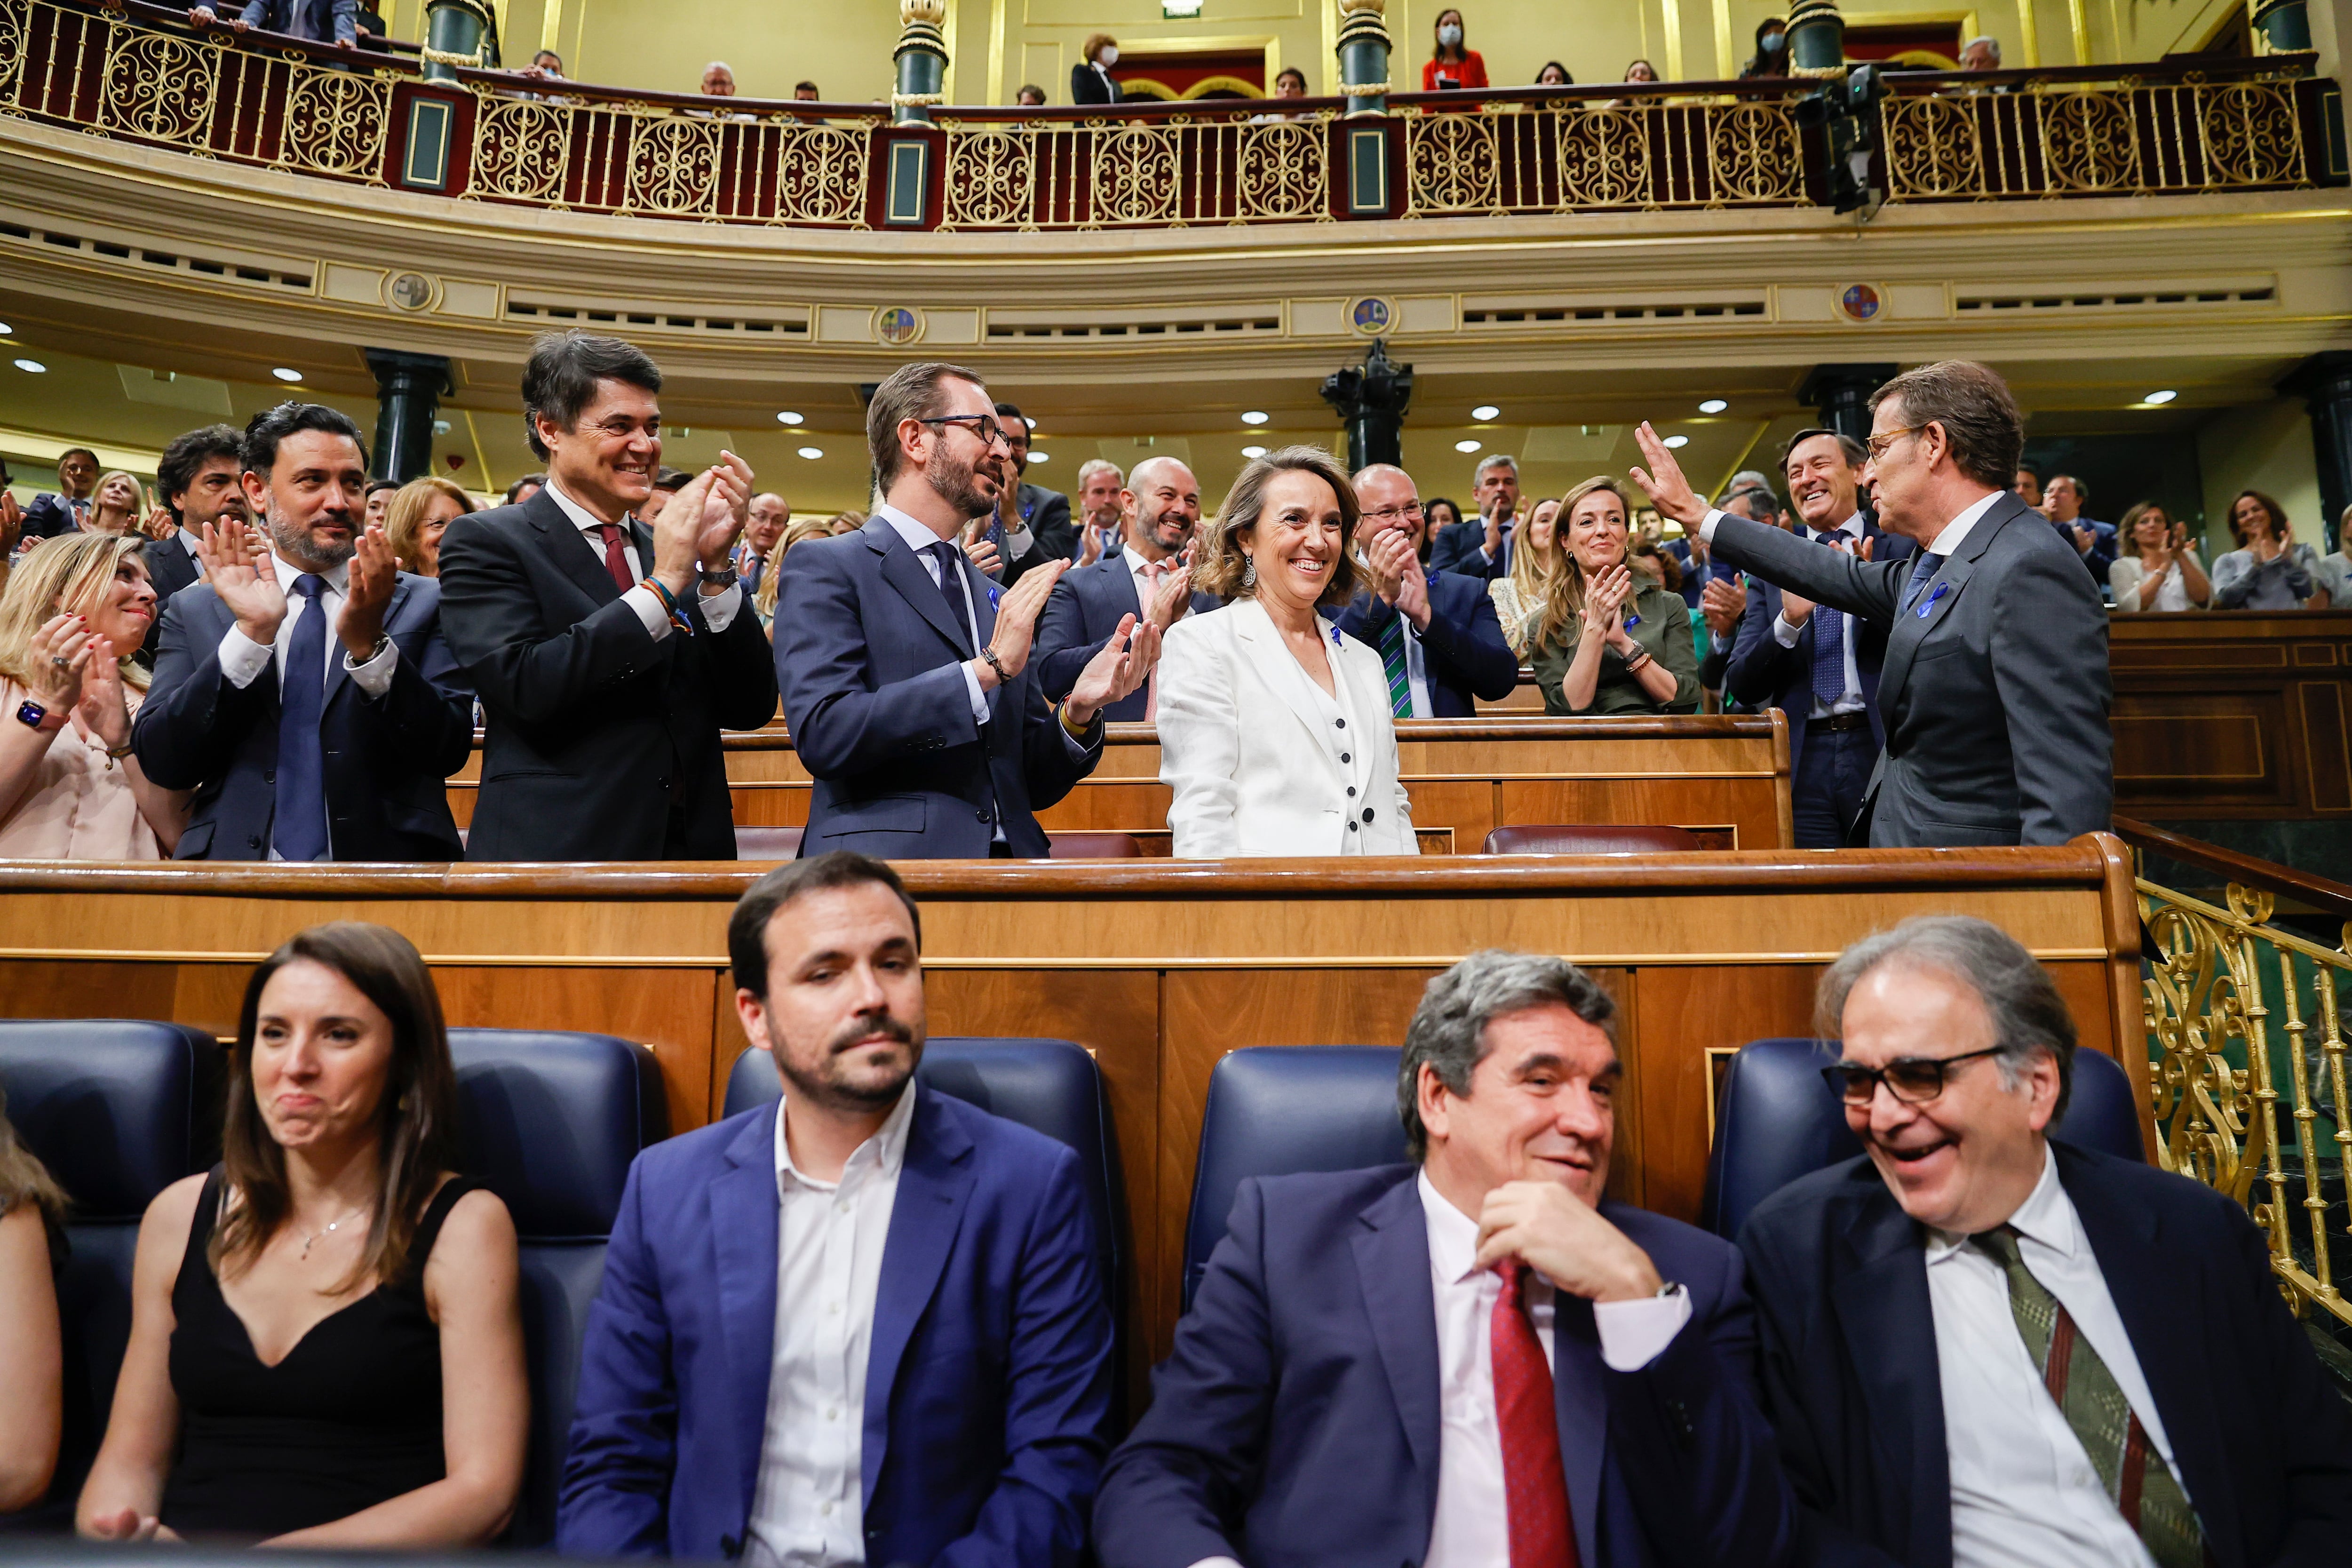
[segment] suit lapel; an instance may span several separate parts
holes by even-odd
[[[1881,718],[1889,734],[1895,727],[1894,705],[1902,694],[1908,671],[1918,647],[1956,608],[1978,563],[2001,528],[2027,509],[2012,495],[2004,495],[1980,517],[1953,555],[1946,559],[1909,609],[1899,607],[1888,633],[1879,684],[1886,704]],[[1911,567],[1906,567],[1903,575],[1907,583]]]
[[[1337,765],[1328,728],[1314,700],[1315,688],[1265,612],[1254,599],[1237,601],[1231,608],[1238,616],[1234,631],[1245,655],[1254,662],[1263,679],[1297,719],[1320,750]],[[1328,657],[1333,668],[1335,685],[1342,679],[1335,651]]]
[[[967,1135],[950,1121],[938,1097],[911,1085],[908,1091],[917,1095],[884,1251],[875,1306],[866,1388],[861,1471],[864,1499],[875,1498],[889,1436],[888,1416],[896,1378],[912,1335],[937,1289],[969,1203],[973,1184],[972,1146]]]
[[[1553,1370],[1556,1409],[1564,1472],[1581,1563],[1601,1563],[1597,1538],[1608,1423],[1605,1382],[1591,1301],[1555,1290]]]
[[[863,532],[869,547],[879,555],[882,576],[909,605],[961,656],[968,658],[976,655],[961,626],[951,617],[941,588],[933,583],[928,569],[887,520],[878,517],[868,521]]]
[[[1906,1560],[1925,1568],[1950,1563],[1949,1472],[1937,1352],[1923,1251],[1915,1225],[1883,1188],[1870,1194],[1841,1240],[1840,1276],[1832,1283],[1832,1304],[1870,1426],[1892,1478],[1913,1501],[1907,1527],[1915,1555]]]
[[[1416,1179],[1401,1181],[1365,1210],[1351,1240],[1367,1313],[1412,1457],[1424,1526],[1433,1519],[1437,1491],[1442,1419],[1435,1315],[1427,1230]]]
[[[619,598],[622,593],[600,558],[596,542],[582,533],[554,498],[543,489],[524,505],[524,518],[541,536],[557,569],[600,606]]]
[[[722,1396],[733,1406],[728,1426],[734,1436],[742,1511],[747,1519],[753,1500],[763,1445],[770,1383],[773,1373],[780,1209],[774,1153],[779,1102],[744,1122],[724,1151],[727,1168],[707,1189],[717,1280],[717,1303],[730,1383]]]

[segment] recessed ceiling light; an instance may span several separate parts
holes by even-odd
[[[1050,453],[1040,450],[1034,450],[1029,454],[1028,462],[1034,465],[1050,460]]]
[[[1481,449],[1483,443],[1474,439],[1458,440],[1454,445],[1457,451],[1465,454],[1475,452]]]
[[[44,374],[47,368],[43,363],[28,358],[19,358],[14,361],[16,367],[22,371],[32,374]]]
[[[275,378],[282,382],[291,384],[300,383],[304,379],[302,372],[286,367],[275,367],[271,373]]]
[[[813,447],[802,447],[797,449],[799,457],[804,459],[821,459],[824,455],[823,449]]]
[[[797,426],[803,423],[803,416],[796,411],[780,411],[776,416],[779,423],[787,426]]]
[[[1242,455],[1248,458],[1255,459],[1265,455],[1267,448],[1262,446],[1251,445],[1242,448]]]
[[[1727,400],[1719,398],[1710,398],[1701,402],[1698,406],[1701,414],[1713,415],[1723,413],[1728,406]]]
[[[1484,422],[1496,419],[1499,416],[1500,411],[1498,406],[1491,405],[1481,405],[1473,408],[1472,413],[1474,419]]]
[[[1678,449],[1687,445],[1688,436],[1676,434],[1665,437],[1663,443],[1667,448]]]
[[[5,322],[0,322],[0,335],[12,335],[14,327]]]
[[[1265,425],[1269,422],[1270,416],[1264,411],[1249,410],[1243,413],[1241,416],[1243,422],[1253,426]]]
[[[2151,392],[2144,397],[2143,402],[2149,405],[2159,405],[2168,404],[2178,397],[2178,391],[2167,389]]]

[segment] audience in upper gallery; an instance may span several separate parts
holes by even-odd
[[[1980,36],[1968,40],[1958,58],[1958,68],[1963,72],[1977,73],[1997,71],[2001,68],[2001,47],[1998,39],[1989,36]]]
[[[772,1055],[782,1100],[652,1146],[631,1167],[587,1322],[555,1541],[569,1557],[660,1556],[753,1563],[996,1563],[1072,1568],[1086,1559],[1087,1522],[1103,1461],[1113,1375],[1112,1289],[1101,1273],[1077,1156],[1065,1145],[918,1083],[928,1029],[919,912],[889,867],[862,855],[831,853],[766,872],[741,898],[728,926],[737,1014],[751,1045]]]
[[[1638,84],[1656,84],[1660,79],[1656,68],[1646,59],[1637,58],[1630,62],[1622,79],[1624,83]]]
[[[542,48],[533,56],[530,65],[520,74],[541,79],[560,80],[564,79],[564,68],[562,58],[555,50]]]
[[[1479,511],[1476,526],[1456,526],[1439,535],[1432,549],[1431,563],[1437,570],[1456,572],[1490,582],[1509,575],[1514,551],[1513,536],[1517,521],[1517,510],[1520,499],[1517,466],[1513,457],[1495,452],[1481,459],[1474,473],[1474,500]]]
[[[355,47],[358,39],[357,0],[249,0],[240,14],[226,22],[237,33],[252,28],[300,39],[332,43],[340,48]],[[215,25],[220,19],[211,5],[198,5],[188,11],[190,22],[200,26]]]
[[[1270,95],[1275,100],[1303,100],[1308,93],[1305,74],[1296,67],[1285,67],[1276,77]],[[1296,115],[1273,112],[1253,115],[1248,122],[1254,124],[1268,123],[1299,118]]]
[[[652,497],[661,451],[658,367],[630,342],[573,331],[537,338],[520,385],[529,445],[548,466],[549,483],[525,502],[458,518],[442,540],[440,583],[450,648],[473,679],[485,716],[482,782],[467,843],[467,858],[478,861],[733,859],[736,839],[719,731],[761,728],[777,710],[775,678],[768,643],[730,563],[753,491],[751,470],[730,451],[671,498],[651,527],[631,515]]]
[[[2265,1238],[2237,1201],[2185,1176],[2051,1140],[2069,1104],[2077,1032],[2057,984],[2022,945],[1983,920],[1914,917],[1851,947],[1821,979],[1816,1029],[1841,1055],[1824,1071],[1864,1152],[1790,1184],[1757,1207],[1739,1237],[1757,1308],[1764,1400],[1799,1507],[1801,1548],[1811,1562],[2006,1564],[2330,1563],[2338,1560],[2352,1511],[2352,1416],[2280,1296]]]
[[[1547,598],[1549,579],[1560,556],[1555,547],[1559,499],[1547,497],[1536,502],[1529,514],[1520,549],[1514,555],[1509,572],[1490,581],[1488,590],[1502,632],[1516,659],[1524,660],[1531,649],[1532,622]],[[1426,510],[1433,515],[1438,503],[1431,502]]]
[[[773,664],[796,753],[814,779],[802,853],[848,847],[889,858],[1045,858],[1049,846],[1033,814],[1061,800],[1100,760],[1104,710],[1143,687],[1159,658],[1160,631],[1150,620],[1130,621],[1087,664],[1058,708],[1048,701],[1032,665],[1038,615],[1068,563],[1051,562],[1002,590],[974,570],[955,542],[1010,480],[1009,441],[979,376],[962,367],[934,362],[904,365],[876,388],[866,408],[869,453],[882,504],[858,534],[806,544],[782,583]]]
[[[23,542],[79,531],[94,505],[92,495],[100,468],[96,455],[88,448],[76,447],[61,452],[57,466],[58,490],[39,494],[24,510],[21,534]]]
[[[793,99],[796,101],[820,101],[821,94],[818,86],[812,80],[803,80],[796,83],[793,90]]]
[[[1198,482],[1189,468],[1174,457],[1156,457],[1137,464],[1120,498],[1125,521],[1125,542],[1119,551],[1065,574],[1048,597],[1037,623],[1034,656],[1041,687],[1049,700],[1066,697],[1088,664],[1131,623],[1146,619],[1163,635],[1186,614],[1218,609],[1218,598],[1192,589],[1192,547],[1202,517]],[[1144,685],[1103,710],[1110,721],[1148,721],[1155,718],[1160,672],[1155,668]]]
[[[714,60],[708,65],[700,79],[698,89],[701,95],[709,97],[732,97],[737,95],[737,84],[730,67],[726,62]]]
[[[2198,557],[2185,523],[2174,523],[2160,505],[2145,500],[2127,510],[2118,527],[2122,549],[2108,574],[2115,607],[2118,612],[2179,611],[2207,607],[2212,586]]]
[[[1109,35],[1099,33],[1088,36],[1081,46],[1081,59],[1073,65],[1071,74],[1071,102],[1076,106],[1116,104],[1124,100],[1120,84],[1108,73],[1118,58],[1117,40]]]
[[[765,560],[752,601],[764,629],[772,626],[785,558],[795,547],[810,540],[833,537],[843,532],[855,531],[865,521],[862,514],[846,513],[833,517],[803,517],[788,522]],[[844,528],[844,520],[856,520]]]
[[[1000,401],[993,409],[1011,446],[1012,482],[1002,489],[986,533],[1003,561],[1000,580],[1009,588],[1029,571],[1051,562],[1070,560],[1076,542],[1071,524],[1069,499],[1062,493],[1026,482],[1024,476],[1030,460],[1031,425],[1015,405]]]
[[[199,553],[205,530],[229,517],[243,522],[248,515],[241,482],[242,434],[233,426],[219,423],[176,437],[159,458],[157,490],[177,526],[170,538],[148,542],[142,552],[156,597],[156,612],[144,638],[142,651],[151,668],[160,651],[162,609],[177,593],[200,579],[203,570]]]
[[[1423,64],[1422,90],[1484,90],[1490,85],[1483,59],[1476,51],[1465,49],[1464,16],[1459,9],[1448,7],[1439,12],[1434,23],[1435,47],[1430,59]]]
[[[1192,579],[1199,589],[1228,600],[1223,611],[1181,619],[1169,632],[1157,716],[1162,757],[1161,778],[1174,791],[1168,819],[1176,857],[1417,855],[1410,798],[1402,784],[1389,685],[1378,652],[1343,633],[1330,615],[1349,604],[1359,577],[1351,542],[1360,510],[1351,484],[1329,453],[1313,446],[1273,450],[1247,463],[1196,544]]]
[[[1024,84],[1016,91],[1014,105],[1024,107],[1045,107],[1048,101],[1044,88],[1034,84]]]
[[[2097,584],[2105,585],[2117,552],[2117,531],[2115,525],[2092,520],[2083,512],[2088,502],[2088,488],[2073,475],[2055,474],[2043,483],[2042,510],[2084,562]]]
[[[453,1548],[488,1543],[510,1517],[521,1484],[530,1415],[514,1226],[499,1198],[457,1173],[456,1074],[434,981],[413,944],[386,927],[339,921],[299,932],[257,968],[246,990],[229,1066],[222,1164],[171,1184],[149,1206],[139,1235],[130,1335],[103,1444],[80,1496],[76,1526],[87,1538],[314,1548]]]
[[[388,522],[391,501],[403,486],[400,481],[383,479],[370,479],[365,487],[362,527],[381,527]]]
[[[1516,689],[1518,660],[1505,637],[1489,584],[1477,578],[1427,569],[1420,556],[1425,521],[1413,479],[1399,467],[1375,463],[1359,470],[1352,480],[1360,510],[1352,545],[1362,584],[1338,617],[1339,628],[1379,652],[1393,718],[1473,718],[1478,699],[1498,702]]]
[[[547,476],[542,473],[533,473],[515,479],[504,491],[502,505],[518,505],[528,500],[546,485]]]
[[[1079,518],[1073,539],[1072,558],[1078,566],[1090,565],[1107,554],[1116,555],[1123,539],[1125,480],[1118,466],[1097,458],[1083,464],[1076,473],[1077,491],[1076,506]]]
[[[1165,1568],[1247,1563],[1319,1568],[1396,1563],[1776,1568],[1790,1560],[1799,1518],[1758,1402],[1754,1306],[1743,1288],[1740,1255],[1727,1241],[1606,1196],[1624,1067],[1615,1044],[1616,1005],[1592,977],[1558,957],[1490,950],[1465,958],[1430,984],[1406,1032],[1396,1097],[1412,1164],[1244,1179],[1141,1420],[1107,1465],[1095,1510],[1096,1550],[1105,1568]]]
[[[1889,641],[1889,622],[1881,618],[1853,616],[1751,575],[1748,580],[1740,635],[1724,671],[1724,691],[1730,698],[1760,710],[1778,707],[1788,716],[1794,842],[1799,848],[1835,848],[1847,845],[1863,810],[1870,777],[1885,739],[1877,690]],[[1796,433],[1784,450],[1784,474],[1801,521],[1797,536],[1872,563],[1900,560],[1916,550],[1912,541],[1884,531],[1864,505],[1860,487],[1868,458],[1864,444],[1841,433],[1814,427]],[[1753,506],[1743,514],[1757,522],[1771,521]]]
[[[1758,25],[1755,34],[1755,52],[1738,72],[1741,79],[1785,77],[1790,73],[1785,20],[1780,17],[1769,17]]]
[[[2274,611],[2329,608],[2334,601],[2318,554],[2307,544],[2294,542],[2287,515],[2276,500],[2258,490],[2246,489],[2232,500],[2228,519],[2229,529],[2240,547],[2217,558],[2212,569],[2210,608]]]
[[[2021,465],[2015,471],[2012,489],[2014,493],[2030,508],[2040,511],[2044,506],[2044,497],[2041,479],[2036,469]]]
[[[792,521],[792,509],[787,500],[776,492],[762,492],[752,497],[748,508],[743,532],[730,559],[745,593],[758,604],[769,561]]]
[[[1558,531],[1559,560],[1533,631],[1529,658],[1548,714],[1691,713],[1699,704],[1697,664],[1688,612],[1679,595],[1633,573],[1629,561],[1626,495],[1615,480],[1599,476],[1578,484],[1563,498]]]
[[[1987,367],[1949,360],[1913,369],[1886,383],[1871,399],[1874,427],[1862,476],[1885,528],[1920,543],[1917,560],[1859,559],[1707,508],[1646,421],[1634,433],[1648,467],[1632,474],[1660,510],[1706,539],[1719,560],[1852,616],[1889,626],[1887,666],[1902,672],[1868,711],[1887,716],[1888,728],[1864,806],[1871,847],[2059,844],[2109,825],[2114,790],[2106,614],[2074,551],[2011,491],[2023,438],[2023,416],[2005,384]]]
[[[18,1142],[7,1115],[5,1084],[0,1084],[0,1362],[9,1372],[0,1382],[0,1516],[19,1512],[42,1500],[52,1483],[61,1445],[65,1385],[61,1325],[55,1278],[68,1255],[62,1225],[69,1200],[37,1157]]]
[[[439,544],[449,522],[478,510],[466,489],[447,479],[428,475],[411,481],[397,492],[388,509],[383,537],[401,571],[423,577],[437,577]]]
[[[1543,86],[1573,86],[1573,79],[1563,65],[1557,61],[1549,61],[1539,69],[1533,85]]]
[[[139,540],[90,533],[41,542],[19,561],[0,596],[0,858],[155,860],[173,852],[189,818],[189,795],[153,781],[132,751],[133,720],[147,693],[148,675],[136,659],[157,609]]]
[[[463,857],[444,783],[471,755],[473,693],[442,635],[440,585],[401,572],[382,529],[360,525],[364,465],[360,428],[338,409],[288,401],[249,422],[241,458],[245,496],[257,525],[226,515],[198,546],[205,581],[179,592],[164,608],[155,678],[132,725],[138,760],[157,786],[195,793],[175,858],[222,860],[452,861]]]

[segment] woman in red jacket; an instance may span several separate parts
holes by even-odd
[[[1465,28],[1461,11],[1450,7],[1439,13],[1436,23],[1436,48],[1431,60],[1423,64],[1423,91],[1452,89],[1484,90],[1489,84],[1483,59],[1477,53],[1464,47]]]

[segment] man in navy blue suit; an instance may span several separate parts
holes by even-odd
[[[2060,534],[2074,549],[2101,589],[2109,587],[2109,573],[2117,555],[2117,532],[2115,525],[2083,515],[2088,500],[2088,489],[2080,479],[2065,474],[2053,475],[2044,486],[2041,508]]]
[[[1121,495],[1125,541],[1122,550],[1068,571],[1051,594],[1038,621],[1036,653],[1042,688],[1050,700],[1066,699],[1085,668],[1130,619],[1146,618],[1162,634],[1186,614],[1218,609],[1216,596],[1192,590],[1189,549],[1202,515],[1198,481],[1188,466],[1173,457],[1156,457],[1136,465]],[[1150,682],[1103,710],[1112,721],[1144,721],[1155,717],[1156,688]]]
[[[1337,618],[1339,629],[1381,652],[1389,681],[1392,713],[1395,718],[1475,718],[1477,700],[1498,701],[1511,695],[1517,679],[1517,659],[1509,649],[1486,579],[1423,567],[1418,551],[1427,525],[1414,480],[1402,468],[1377,463],[1357,472],[1353,481],[1362,508],[1355,544],[1367,567],[1367,585]]]
[[[2352,1534],[2352,1417],[2279,1295],[2264,1238],[2238,1202],[2188,1178],[2050,1140],[2067,1102],[2076,1046],[2074,1024],[2053,980],[2021,945],[1986,921],[1959,917],[1916,917],[1848,949],[1821,982],[1816,1028],[1843,1041],[1830,1077],[1865,1153],[1794,1182],[1759,1205],[1742,1232],[1761,1324],[1764,1394],[1801,1511],[1804,1561],[1843,1568],[2063,1568],[2341,1563]]]
[[[637,1157],[628,1177],[585,1336],[557,1522],[557,1549],[584,1558],[652,1555],[754,1564],[936,1564],[945,1568],[1058,1568],[1079,1562],[1102,1458],[1111,1375],[1111,1319],[1076,1154],[1062,1144],[916,1085],[926,1026],[919,912],[893,871],[864,856],[836,852],[767,872],[739,902],[728,930],[739,1016],[752,1045],[774,1055],[783,1099],[657,1145]]]
[[[1519,480],[1515,458],[1496,452],[1479,461],[1474,478],[1474,499],[1478,510],[1475,521],[1466,519],[1441,531],[1433,543],[1430,564],[1436,570],[1453,572],[1490,582],[1509,575],[1518,519]]]
[[[1068,563],[1047,562],[1003,590],[971,566],[958,543],[971,519],[992,512],[1009,477],[1006,435],[976,374],[953,365],[927,362],[903,367],[876,388],[867,410],[867,439],[883,502],[859,532],[801,544],[782,584],[774,626],[774,663],[795,751],[814,779],[802,854],[845,847],[887,858],[1045,858],[1049,846],[1033,813],[1059,800],[1099,762],[1104,710],[1145,685],[1159,655],[1159,628],[1148,620],[1127,620],[1081,669],[1059,705],[1050,704],[1031,665],[1037,617]]]
[[[1103,1568],[1193,1568],[1245,1563],[1297,1568],[1387,1568],[1395,1563],[1776,1568],[1794,1541],[1794,1510],[1753,1394],[1754,1321],[1736,1249],[1704,1232],[1604,1198],[1622,1068],[1612,1037],[1613,1004],[1589,976],[1559,958],[1487,950],[1433,981],[1409,1028],[1400,1065],[1399,1109],[1419,1164],[1245,1181],[1143,1418],[1107,1467],[1094,1519]]]
[[[133,722],[132,742],[147,777],[163,788],[195,790],[190,820],[175,849],[177,858],[308,861],[456,861],[464,856],[446,799],[446,780],[467,763],[472,743],[472,689],[440,633],[438,583],[400,572],[380,525],[362,528],[366,469],[358,426],[331,406],[286,402],[248,424],[241,457],[244,500],[261,523],[250,531],[236,511],[200,530],[205,580],[174,594],[164,608],[154,681]]]
[[[1759,709],[1778,706],[1786,712],[1790,734],[1795,844],[1800,848],[1837,848],[1849,843],[1884,737],[1876,697],[1889,627],[1805,599],[1750,575],[1746,607],[1724,677],[1727,698]],[[1859,482],[1866,454],[1860,441],[1829,429],[1799,431],[1784,449],[1783,468],[1800,523],[1797,534],[1866,560],[1895,561],[1915,552],[1916,542],[1883,531],[1860,503]]]

